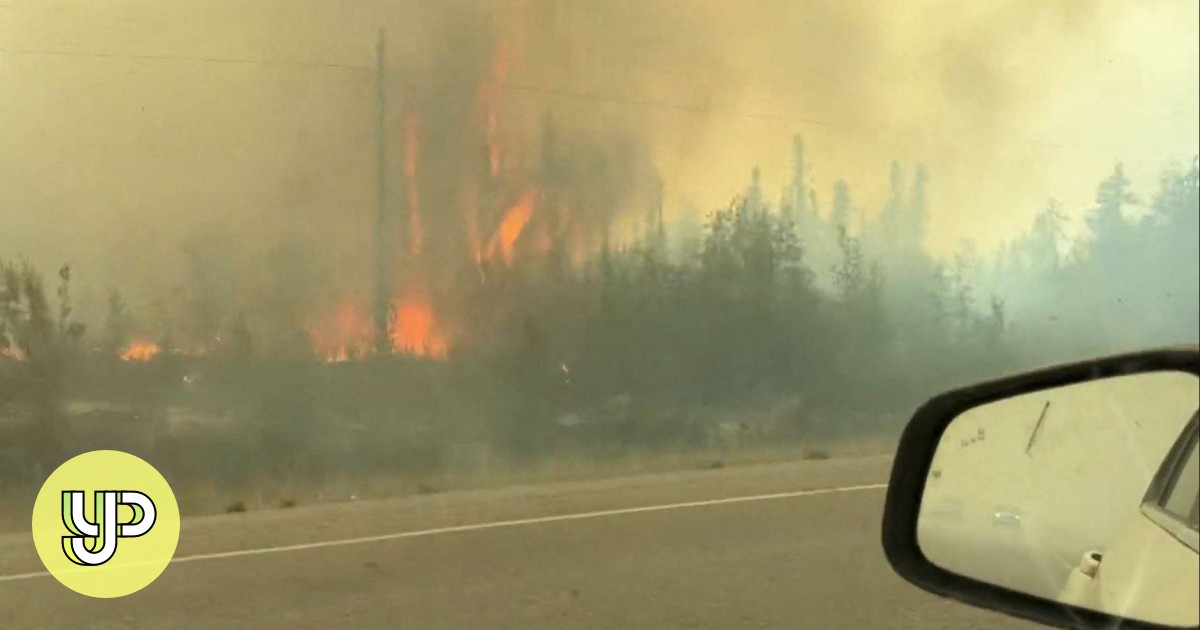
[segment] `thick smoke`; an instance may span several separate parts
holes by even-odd
[[[1130,76],[1195,76],[1195,4],[1166,2],[1139,9],[1115,2],[887,3],[863,1],[649,2],[456,1],[435,3],[209,2],[184,5],[132,0],[112,3],[18,3],[7,9],[9,51],[0,55],[0,115],[17,122],[0,130],[0,165],[10,174],[0,191],[1,251],[50,268],[70,260],[77,270],[80,314],[99,320],[110,288],[119,286],[145,329],[171,324],[192,337],[214,334],[206,311],[218,310],[293,329],[332,305],[355,299],[369,310],[373,287],[374,173],[372,48],[380,26],[388,32],[388,204],[396,285],[417,277],[434,293],[462,280],[503,221],[504,212],[532,190],[540,199],[515,248],[536,248],[549,235],[596,250],[607,237],[617,241],[643,231],[661,199],[669,221],[692,220],[744,188],[750,165],[761,165],[766,190],[780,190],[789,170],[791,134],[808,139],[814,187],[826,197],[839,176],[853,182],[857,203],[879,209],[887,198],[886,164],[925,162],[934,178],[927,246],[950,252],[962,238],[1014,237],[1065,181],[1079,181],[1073,208],[1085,208],[1095,176],[1123,157],[1134,174],[1153,179],[1162,155],[1185,156],[1195,151],[1194,86],[1163,80],[1127,91]],[[414,196],[420,205],[420,257],[405,256],[416,229],[406,207]],[[503,172],[492,177],[488,139],[499,145]],[[419,142],[413,177],[407,175],[410,140]],[[1146,112],[1145,102],[1167,103],[1165,112]],[[203,283],[193,278],[200,258],[206,260]]]

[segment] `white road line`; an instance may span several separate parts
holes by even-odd
[[[677,503],[625,508],[479,523],[400,532],[371,536],[289,545],[184,556],[172,559],[171,564],[299,551],[464,532],[615,516],[760,501],[885,489],[888,484],[861,485],[734,497]],[[22,574],[0,575],[0,582],[10,582],[50,576],[49,572],[42,571]]]

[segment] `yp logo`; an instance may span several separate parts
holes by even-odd
[[[112,559],[116,551],[118,538],[139,537],[147,533],[153,527],[156,517],[156,508],[152,500],[143,493],[128,491],[96,491],[93,510],[95,521],[89,521],[85,511],[85,491],[63,491],[63,522],[73,535],[63,537],[63,549],[69,559],[76,564],[84,566],[99,566]],[[132,520],[128,523],[117,523],[117,507],[125,504],[133,509]]]
[[[94,451],[72,458],[52,473],[41,489],[34,505],[32,529],[36,549],[47,570],[64,585],[81,594],[102,598],[120,597],[138,591],[158,577],[170,561],[176,548],[180,528],[178,504],[166,480],[148,463],[132,455],[117,451]]]

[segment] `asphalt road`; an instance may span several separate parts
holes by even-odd
[[[327,505],[185,520],[176,561],[147,589],[119,600],[93,600],[73,593],[44,574],[27,533],[0,536],[0,623],[11,628],[512,628],[517,629],[690,628],[1029,628],[1033,625],[926,595],[894,575],[881,554],[879,532],[887,459],[865,458],[703,471]],[[840,492],[803,492],[844,487]]]

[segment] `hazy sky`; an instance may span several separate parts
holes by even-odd
[[[159,287],[185,234],[240,235],[247,247],[228,246],[230,260],[252,259],[254,247],[291,238],[329,240],[332,259],[361,265],[364,248],[353,245],[371,222],[373,184],[371,59],[376,30],[387,26],[393,79],[390,100],[441,82],[479,83],[477,58],[498,38],[510,43],[515,59],[498,125],[514,160],[535,160],[538,123],[544,113],[585,134],[626,134],[642,145],[663,176],[669,219],[686,207],[711,209],[744,188],[756,164],[773,199],[788,177],[792,133],[806,137],[818,189],[825,200],[836,177],[849,179],[856,202],[873,214],[885,202],[889,161],[929,164],[932,206],[928,245],[936,254],[951,251],[962,238],[988,246],[1021,230],[1049,196],[1059,197],[1076,213],[1090,203],[1094,186],[1120,158],[1147,197],[1164,165],[1186,163],[1197,150],[1200,73],[1198,6],[1194,0],[1118,1],[619,0],[562,2],[269,0],[0,0],[0,257],[26,256],[45,265],[72,259],[85,279]],[[522,17],[500,28],[490,17],[498,7]],[[302,65],[224,63],[219,60],[288,60]]]

